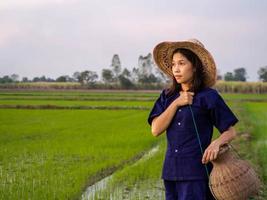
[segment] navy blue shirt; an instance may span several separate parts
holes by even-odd
[[[206,173],[204,164],[201,163],[202,156],[192,116],[189,105],[185,105],[178,108],[169,126],[166,131],[167,141],[167,147],[162,173],[162,178],[166,180],[195,180],[199,179],[203,180],[208,178]],[[213,131],[213,126],[215,126],[221,134],[231,126],[235,125],[239,121],[216,90],[208,87],[201,90],[193,96],[193,101],[191,106],[202,145],[203,151],[206,149],[211,142]],[[180,96],[179,92],[170,96],[165,95],[167,90],[163,90],[153,106],[148,118],[148,123],[151,125],[153,119],[161,114],[174,100]],[[213,168],[210,162],[208,166],[209,171]]]

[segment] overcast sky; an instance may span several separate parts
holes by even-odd
[[[256,81],[258,77],[257,72],[260,67],[267,65],[267,1],[261,0],[204,0],[198,1],[188,0],[184,1],[170,0],[108,0],[104,1],[94,0],[9,0],[0,2],[0,76],[9,75],[15,73],[21,77],[26,76],[31,79],[32,77],[45,75],[47,77],[56,78],[61,75],[71,75],[76,71],[91,70],[100,73],[103,68],[109,68],[113,54],[119,54],[122,66],[131,69],[137,66],[139,55],[144,56],[151,52],[156,44],[163,41],[185,40],[189,38],[198,38],[213,55],[221,74],[242,67],[246,68],[249,81]]]

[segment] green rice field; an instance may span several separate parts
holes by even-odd
[[[100,92],[94,91],[81,91],[69,90],[58,91],[2,90],[0,94],[0,200],[29,199],[39,200],[66,199],[93,199],[97,200],[144,199],[159,200],[164,199],[164,189],[160,178],[166,143],[165,137],[161,136],[156,138],[151,135],[149,126],[146,121],[150,110],[160,91],[121,91],[117,92],[111,91]],[[267,137],[266,133],[267,127],[267,94],[256,95],[252,94],[223,94],[223,96],[240,120],[236,127],[238,131],[238,138],[233,142],[243,158],[250,160],[257,169],[265,185],[267,181]],[[267,199],[266,185],[258,199]],[[215,132],[215,137],[219,134]]]

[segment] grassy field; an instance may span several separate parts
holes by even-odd
[[[107,93],[99,92],[63,91],[0,91],[0,106],[9,105],[47,105],[70,106],[111,106],[125,107],[142,106],[145,110],[136,110],[132,109],[88,110],[73,109],[69,110],[49,109],[14,109],[0,108],[0,199],[79,199],[88,186],[112,174],[112,177],[101,191],[97,191],[94,199],[149,199],[158,200],[163,199],[164,192],[160,177],[166,142],[164,136],[157,138],[152,137],[146,119],[150,109],[160,92],[151,93],[141,92],[111,92]],[[267,178],[266,141],[267,95],[231,94],[225,94],[224,97],[240,119],[237,128],[240,133],[240,138],[236,144],[242,155],[258,166],[261,175],[266,184]],[[249,140],[242,139],[245,132],[249,132],[250,136]],[[152,149],[154,149],[152,154],[143,156]],[[262,196],[263,200],[266,196],[266,192]]]
[[[67,106],[122,106],[135,106],[150,107],[154,104],[153,103],[151,100],[150,102],[146,101],[101,101],[71,101],[67,100],[61,101],[63,100],[58,101],[52,100],[0,100],[0,105],[48,105]]]
[[[246,118],[244,117],[248,123],[245,127],[246,127],[250,128],[251,132],[251,137],[249,154],[248,155],[251,160],[257,165],[259,166],[261,172],[262,178],[265,182],[266,185],[267,179],[267,136],[266,132],[267,128],[267,102],[247,102],[243,105],[245,109],[248,114]],[[267,200],[267,194],[265,197],[266,197]]]
[[[80,110],[63,111],[59,110],[0,110],[0,147],[0,199],[71,199],[79,197],[86,185],[91,184],[105,176],[122,167],[128,163],[133,162],[154,145],[155,141],[149,134],[145,123],[143,120],[148,113],[144,111],[124,111]]]

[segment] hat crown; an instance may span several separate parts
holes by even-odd
[[[188,39],[188,42],[191,42],[200,46],[204,48],[204,45],[198,40],[194,38],[190,38],[192,39]]]

